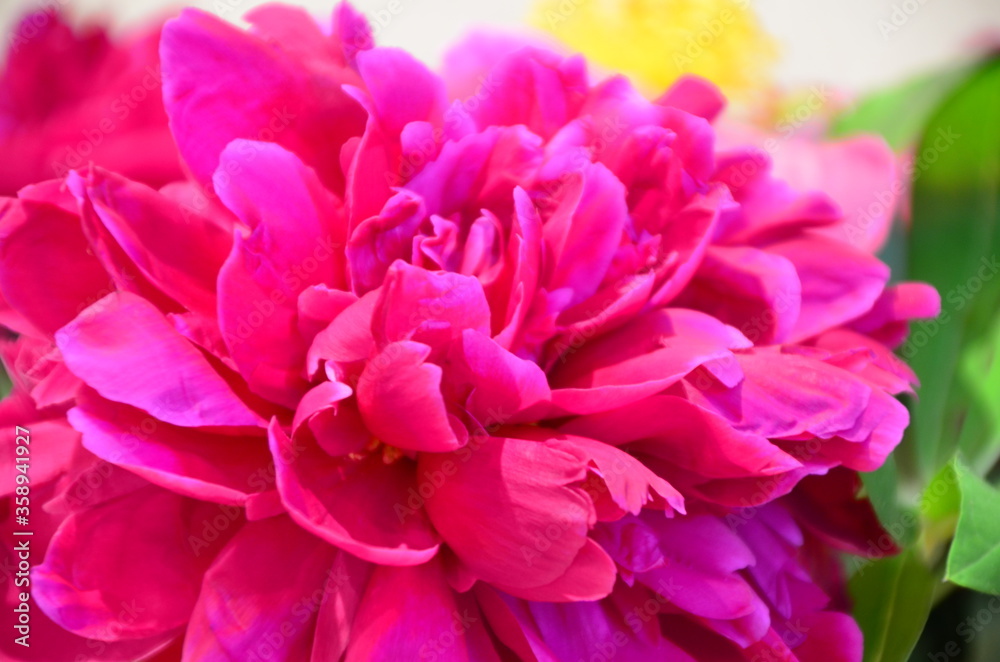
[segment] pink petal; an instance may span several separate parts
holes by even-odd
[[[675,107],[713,122],[726,106],[726,99],[719,89],[707,80],[692,75],[684,74],[656,101],[659,105]]]
[[[388,200],[379,214],[363,221],[354,229],[346,250],[351,276],[352,290],[361,295],[381,285],[390,266],[396,259],[407,259],[411,256],[413,239],[420,225],[426,217],[426,211],[422,201],[418,196],[403,190]]]
[[[292,407],[306,388],[303,366],[308,345],[298,332],[298,297],[308,286],[323,285],[341,290],[347,285],[343,252],[345,228],[340,201],[323,187],[312,170],[302,164],[296,156],[277,145],[236,141],[225,150],[215,181],[221,200],[254,230],[247,238],[238,238],[219,276],[219,323],[233,357],[253,391],[277,403]]]
[[[571,303],[578,303],[596,292],[622,239],[622,235],[628,215],[625,188],[607,168],[599,164],[588,165],[581,173],[565,173],[565,182],[552,203],[557,206],[543,226],[544,241],[553,253],[555,264],[545,285],[551,290],[569,286],[573,292]]]
[[[56,333],[56,341],[70,370],[107,399],[137,407],[170,424],[186,427],[222,425],[259,426],[263,422],[235,393],[199,350],[175,331],[167,319],[148,302],[132,294],[118,293],[106,297],[86,310],[73,322]]]
[[[448,585],[440,562],[435,560],[419,566],[400,568],[382,566],[375,570],[360,604],[344,662],[388,662],[401,659],[438,659],[453,662],[499,662],[499,657],[482,622],[482,617],[471,596],[454,594]]]
[[[737,328],[757,344],[767,344],[786,341],[799,319],[802,286],[794,264],[782,256],[749,247],[724,247],[714,246],[709,248],[694,280],[676,303],[698,308]]]
[[[433,337],[457,338],[467,328],[488,334],[490,327],[490,309],[478,279],[453,273],[432,272],[398,261],[390,268],[375,309],[372,330],[376,340],[380,345],[399,340],[410,339],[421,340],[418,334],[425,333]]]
[[[457,449],[467,441],[467,434],[461,425],[450,420],[440,389],[442,372],[440,367],[426,361],[432,348],[409,340],[389,344],[365,366],[357,386],[358,406],[368,428],[375,437],[388,444],[408,450],[432,452],[447,452]]]
[[[665,389],[699,366],[709,361],[731,357],[730,348],[746,347],[749,343],[739,332],[704,314],[683,309],[662,309],[634,319],[629,325],[591,341],[577,351],[566,354],[550,372],[550,382],[553,387],[553,402],[557,410],[583,414],[609,410],[634,402]]]
[[[98,260],[91,254],[78,217],[50,204],[5,199],[0,201],[0,288],[7,303],[41,331],[51,334],[71,320],[83,309],[114,289],[114,285]]]
[[[560,429],[567,432],[595,438],[616,445],[630,443],[630,449],[660,457],[705,477],[718,478],[731,478],[745,476],[765,476],[786,472],[802,466],[799,462],[760,435],[738,431],[724,418],[678,397],[667,395],[656,395],[623,408],[573,419]]]
[[[464,408],[484,426],[501,421],[508,423],[521,422],[517,414],[525,412],[534,405],[549,399],[550,391],[545,374],[537,364],[517,357],[483,334],[470,329],[463,332],[460,343],[453,345],[447,378],[456,384],[453,388],[471,389]]]
[[[586,460],[550,443],[510,438],[476,438],[474,445],[450,454],[421,454],[418,459],[418,475],[436,488],[426,500],[426,508],[435,527],[458,558],[477,576],[484,581],[503,586],[508,592],[542,588],[558,580],[568,572],[587,540],[587,532],[595,517],[593,504],[585,492],[574,485],[586,477]],[[580,562],[589,565],[593,558],[588,554]],[[602,577],[591,577],[579,581],[604,581]],[[486,547],[481,542],[487,539],[491,541]]]
[[[33,572],[33,594],[39,605],[53,620],[74,633],[100,641],[148,637],[164,633],[185,624],[195,603],[203,575],[215,553],[239,525],[239,514],[220,513],[218,505],[191,501],[150,485],[123,498],[115,499],[70,517],[61,526],[50,544],[44,563]],[[221,532],[211,524],[216,515],[225,523]],[[215,536],[205,536],[204,530],[210,530]]]
[[[443,82],[424,65],[403,50],[392,48],[375,48],[357,54],[357,66],[366,88],[371,96],[378,119],[385,131],[393,135],[398,135],[406,124],[413,121],[435,120],[439,121],[447,102]]]
[[[425,562],[437,553],[438,544],[421,508],[408,511],[415,485],[412,462],[404,458],[387,465],[379,454],[370,454],[359,460],[347,458],[336,461],[312,444],[287,438],[275,420],[269,428],[271,450],[275,463],[278,487],[282,501],[295,521],[302,527],[333,545],[372,563],[399,565],[411,565]]]
[[[85,177],[75,172],[69,175],[66,182],[84,208],[88,206],[129,258],[148,279],[166,294],[190,310],[214,318],[216,305],[216,276],[230,250],[232,239],[230,231],[216,222],[187,210],[177,203],[145,186],[98,168],[92,168]]]
[[[160,49],[164,81],[164,102],[180,152],[199,181],[208,185],[218,165],[220,152],[236,138],[276,142],[300,156],[306,164],[316,169],[321,180],[334,191],[342,191],[344,179],[340,166],[340,148],[350,137],[361,135],[365,120],[365,111],[340,88],[342,84],[359,82],[356,73],[341,64],[343,55],[335,55],[336,42],[331,39],[329,48],[301,61],[287,45],[240,30],[213,16],[196,10],[187,10],[164,26]],[[317,24],[298,20],[297,27],[310,42],[320,38]],[[297,14],[302,10],[285,8],[286,12]]]
[[[308,659],[312,645],[317,614],[326,600],[335,602],[345,594],[356,593],[364,583],[364,564],[356,559],[349,565],[353,573],[336,576],[332,573],[335,558],[344,555],[301,529],[285,515],[247,524],[218,555],[207,572],[185,636],[184,659],[250,659],[266,649],[269,659],[290,662]],[[286,572],[274,573],[275,567],[284,567]],[[283,623],[282,627],[275,629],[275,623]]]
[[[808,237],[771,245],[768,250],[787,259],[794,264],[801,286],[801,306],[798,320],[788,339],[794,341],[805,339],[859,317],[868,311],[883,292],[889,275],[888,267],[873,256],[845,244],[829,241],[818,242]]]
[[[818,361],[791,354],[758,351],[737,356],[746,377],[738,389],[709,394],[707,404],[731,420],[737,429],[770,438],[796,437],[807,433],[822,438],[828,438],[851,429],[858,421],[868,404],[873,390],[846,371]]]
[[[256,491],[254,477],[271,467],[271,458],[263,437],[234,437],[175,427],[153,419],[140,410],[90,397],[68,413],[69,420],[82,434],[83,446],[99,457],[128,469],[157,485],[182,495],[205,501],[243,506],[250,494]]]
[[[883,139],[873,136],[858,136],[849,139],[826,143],[809,140],[789,140],[776,155],[774,174],[800,191],[822,191],[833,199],[842,210],[843,221],[823,229],[822,233],[836,240],[848,243],[866,252],[874,253],[880,249],[888,237],[897,202],[905,189],[900,182],[896,155]]]

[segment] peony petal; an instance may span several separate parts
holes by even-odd
[[[438,543],[421,508],[410,507],[415,487],[412,462],[404,458],[387,465],[379,454],[370,454],[359,460],[347,458],[336,461],[312,444],[289,439],[274,420],[269,429],[271,450],[275,462],[278,487],[282,501],[295,521],[302,527],[331,544],[372,563],[399,565],[411,565],[425,562],[437,553]]]
[[[166,318],[149,303],[134,294],[118,293],[104,298],[83,312],[80,317],[56,333],[56,341],[70,370],[107,399],[139,408],[168,423],[184,427],[231,425],[236,426],[260,426],[263,422],[234,392],[197,348],[177,333]]]
[[[350,564],[351,572],[334,572],[335,560],[344,555],[304,531],[285,515],[260,521],[248,523],[219,554],[207,572],[185,636],[184,659],[244,660],[266,655],[268,659],[292,662],[308,659],[312,646],[317,614],[326,602],[336,602],[343,596],[358,592],[365,581],[365,565],[355,559]],[[280,574],[274,571],[277,567],[285,568]]]
[[[798,319],[788,339],[792,341],[800,341],[860,317],[870,309],[882,293],[888,280],[889,270],[887,266],[871,255],[845,244],[829,241],[823,242],[821,253],[815,239],[809,237],[771,245],[768,250],[787,259],[794,264],[801,286],[801,306]]]
[[[170,120],[170,125],[184,159],[202,185],[210,183],[224,148],[235,138],[276,142],[300,156],[332,191],[342,191],[344,179],[340,166],[340,147],[352,136],[360,136],[364,128],[365,111],[340,88],[344,83],[357,84],[358,78],[354,71],[342,65],[332,39],[329,48],[305,60],[298,60],[290,47],[241,30],[205,12],[189,9],[165,25],[160,46],[164,81],[164,101]],[[319,27],[311,22],[312,40],[319,38]],[[311,23],[299,22],[299,28],[306,31]],[[301,13],[297,8],[283,8],[284,12]]]
[[[475,444],[451,454],[421,454],[418,459],[418,475],[436,488],[426,500],[426,508],[435,527],[461,562],[483,581],[503,585],[507,591],[542,587],[557,580],[567,572],[587,540],[587,532],[595,518],[593,503],[585,492],[574,485],[586,477],[586,460],[553,444],[519,439],[486,437],[476,439]],[[483,547],[483,539],[489,539],[492,544]]]
[[[568,173],[564,175],[565,182],[551,203],[556,207],[543,226],[543,240],[554,256],[554,266],[545,286],[552,291],[566,286],[572,290],[571,304],[577,304],[595,293],[602,281],[621,240],[628,214],[625,187],[604,165],[592,164],[579,173]]]
[[[467,434],[460,424],[452,424],[441,394],[441,367],[425,361],[432,348],[409,340],[389,344],[367,364],[358,382],[357,393],[358,406],[368,428],[375,437],[386,443],[406,450],[432,452],[448,452],[461,447],[467,440]]]
[[[438,659],[450,662],[499,662],[499,657],[482,622],[482,617],[472,597],[454,594],[446,581],[440,561],[433,560],[428,563],[411,567],[380,566],[375,570],[359,606],[344,662],[390,662],[396,660]]]
[[[729,359],[732,355],[729,349],[745,347],[750,344],[739,332],[704,314],[683,309],[662,309],[634,319],[629,325],[590,341],[577,351],[566,354],[550,372],[550,382],[553,387],[553,403],[556,410],[582,414],[610,410],[642,399],[667,388],[701,365],[716,359]]]
[[[170,199],[145,186],[99,168],[91,168],[85,177],[73,171],[67,178],[67,185],[80,201],[81,208],[94,211],[95,220],[104,226],[135,266],[160,290],[190,310],[214,318],[216,306],[216,276],[230,250],[232,242],[231,231],[217,222],[193,213]]]
[[[346,249],[351,276],[351,282],[354,292],[361,295],[381,285],[391,264],[398,259],[408,259],[412,253],[412,243],[419,227],[426,217],[426,210],[420,197],[404,190],[389,199],[379,214],[363,221],[354,229]]]
[[[50,544],[44,563],[33,572],[33,594],[39,605],[54,621],[76,634],[100,641],[112,641],[154,636],[168,632],[185,624],[195,603],[203,575],[216,552],[240,524],[241,513],[220,512],[217,505],[189,500],[156,487],[148,486],[121,498],[114,499],[70,517],[61,526]],[[218,515],[224,523],[223,531],[213,527],[212,521]]]
[[[453,388],[471,389],[465,404],[466,411],[485,426],[501,422],[511,424],[531,419],[530,407],[548,400],[551,394],[545,374],[537,364],[517,357],[486,336],[469,328],[463,332],[460,343],[454,344],[446,379],[453,383]],[[524,411],[525,416],[517,417]]]
[[[0,288],[7,303],[34,327],[50,335],[74,318],[79,312],[114,289],[114,285],[98,260],[91,254],[78,217],[50,204],[4,198],[0,203]]]
[[[376,340],[381,345],[395,341],[413,338],[419,340],[414,334],[427,333],[435,337],[440,333],[449,338],[457,338],[467,328],[488,334],[490,327],[490,309],[478,279],[453,273],[432,272],[397,261],[390,268],[375,309],[372,330]]]
[[[263,436],[251,437],[226,436],[172,426],[156,420],[141,410],[89,397],[67,414],[72,426],[81,432],[84,447],[102,459],[130,470],[154,484],[188,497],[217,503],[243,506],[250,494],[256,491],[254,477],[273,465]]]
[[[235,361],[254,392],[291,409],[307,387],[302,369],[307,349],[306,341],[298,333],[298,297],[308,286],[321,285],[343,290],[347,284],[343,253],[345,228],[340,201],[322,186],[315,173],[284,148],[273,144],[236,141],[224,150],[215,181],[221,200],[254,230],[246,239],[238,238],[219,276],[219,324]]]
[[[762,436],[737,430],[724,418],[681,398],[670,395],[656,395],[619,409],[573,419],[560,428],[565,432],[587,436],[617,445],[628,444],[630,449],[660,457],[707,478],[729,478],[773,475],[798,468],[802,464]]]
[[[358,71],[373,102],[376,115],[383,129],[391,135],[398,135],[408,122],[427,120],[439,122],[447,103],[443,82],[424,65],[404,50],[393,48],[375,48],[357,54]]]
[[[737,328],[756,344],[778,343],[787,340],[799,319],[802,295],[802,287],[794,264],[783,256],[749,247],[724,247],[714,246],[709,248],[693,281],[676,303],[698,308]]]

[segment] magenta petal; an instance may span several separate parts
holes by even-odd
[[[52,205],[38,202],[3,199],[0,203],[0,289],[6,302],[40,331],[51,334],[71,320],[83,309],[113,289],[113,284],[98,260],[90,253],[77,216]]]
[[[473,588],[476,599],[495,636],[508,647],[521,659],[543,662],[558,662],[548,643],[544,640],[525,601],[507,595],[486,584],[479,582]]]
[[[801,307],[798,320],[788,340],[797,341],[809,338],[823,331],[860,317],[869,310],[883,292],[889,276],[889,269],[885,264],[869,254],[845,244],[828,240],[823,242],[821,257],[815,240],[809,237],[771,245],[768,250],[787,259],[794,264],[801,286]]]
[[[365,111],[341,89],[341,84],[358,82],[357,74],[340,63],[331,48],[303,61],[296,58],[287,46],[247,33],[209,14],[195,10],[187,10],[164,26],[160,48],[164,80],[164,100],[172,130],[182,155],[200,183],[209,184],[224,148],[236,138],[277,142],[300,156],[304,162],[317,170],[321,179],[336,192],[342,190],[344,178],[340,166],[340,147],[351,137],[363,133]],[[300,29],[311,30],[313,39],[320,38],[318,25],[299,22]],[[295,8],[283,8],[285,12],[299,13]]]
[[[128,469],[157,485],[185,496],[217,503],[242,506],[255,490],[254,477],[270,468],[271,460],[264,437],[227,436],[177,427],[153,420],[143,411],[93,398],[68,412],[69,421],[82,433],[83,446],[101,458]]]
[[[678,108],[686,112],[703,118],[711,122],[715,120],[725,107],[727,101],[720,90],[707,80],[686,73],[678,79],[656,102],[660,105]]]
[[[418,460],[418,474],[422,480],[433,481],[435,476],[442,476],[441,484],[426,501],[426,508],[435,527],[463,564],[482,580],[504,586],[507,591],[544,587],[565,575],[587,541],[587,532],[595,520],[594,505],[584,490],[574,486],[586,477],[586,459],[568,452],[557,444],[519,439],[485,437],[475,439],[475,445],[450,454],[421,454]],[[553,539],[545,527],[555,527],[561,533]],[[483,539],[490,539],[491,545],[483,546]]]
[[[501,347],[488,337],[476,331],[467,330],[462,334],[461,343],[453,346],[454,357],[448,373],[449,378],[470,389],[471,393],[465,405],[468,412],[484,425],[500,422],[511,424],[521,422],[517,415],[538,403],[548,400],[550,392],[545,374],[537,364],[517,357]]]
[[[457,424],[453,426],[443,400],[440,389],[442,372],[439,366],[425,362],[431,350],[428,346],[410,341],[404,341],[389,344],[367,364],[358,382],[357,391],[358,406],[369,430],[378,439],[388,444],[408,450],[431,452],[445,452],[457,449],[467,441],[466,431]]]
[[[247,239],[238,238],[219,276],[219,324],[233,357],[254,392],[291,408],[306,388],[303,365],[307,349],[306,340],[298,334],[298,297],[306,288],[317,284],[344,290],[346,277],[343,253],[345,227],[340,201],[323,187],[313,172],[295,156],[276,144],[236,141],[225,150],[215,181],[221,200],[254,230]]]
[[[713,246],[708,249],[698,272],[690,286],[681,296],[679,304],[696,307],[739,329],[758,345],[787,341],[799,319],[802,295],[802,287],[794,264],[784,257],[750,247],[725,247]]]
[[[390,267],[375,310],[371,329],[378,344],[413,338],[415,333],[424,332],[436,335],[439,331],[449,338],[457,337],[467,328],[488,334],[490,327],[490,309],[479,281],[472,277],[443,272],[432,272],[398,261]]]
[[[23,462],[16,462],[16,427],[30,424],[31,434],[40,439],[45,439],[45,451],[31,458],[30,467],[30,480],[39,486],[59,477],[70,468],[73,453],[78,447],[81,435],[64,420],[31,421],[27,414],[30,410],[30,400],[26,396],[14,394],[5,398],[0,404],[0,424],[7,426],[8,430],[0,443],[0,451],[5,453],[6,457],[0,460],[0,470],[10,476],[15,476],[19,466],[24,466]],[[12,480],[0,489],[0,499],[14,495],[18,484]],[[19,401],[28,406],[24,409],[16,410],[12,405]]]
[[[624,186],[604,165],[592,164],[580,173],[567,174],[552,216],[543,227],[543,236],[554,257],[555,264],[546,286],[552,291],[566,286],[572,289],[571,304],[576,304],[595,293],[602,281],[621,240],[628,214]]]
[[[307,354],[307,369],[310,376],[315,374],[322,360],[338,363],[350,363],[369,358],[375,351],[375,342],[371,328],[375,307],[382,292],[376,290],[366,294],[346,307],[331,321],[329,325],[315,336]]]
[[[698,516],[657,521],[656,526],[665,560],[665,566],[639,575],[640,581],[683,610],[707,620],[708,625],[745,646],[759,639],[766,632],[770,622],[767,606],[739,571],[753,564],[755,560],[751,550],[721,521],[711,517]]]
[[[603,442],[576,436],[567,436],[561,439],[589,458],[594,467],[594,473],[604,484],[608,494],[622,515],[626,513],[637,514],[645,507],[684,513],[684,500],[680,493],[664,479],[657,475],[638,460],[621,450]]]
[[[336,556],[322,587],[323,592],[318,609],[315,634],[312,644],[311,662],[322,662],[341,659],[349,645],[351,632],[363,595],[371,574],[371,567],[353,556],[341,551]]]
[[[283,502],[291,515],[302,527],[330,543],[374,564],[411,565],[425,562],[437,553],[438,544],[422,510],[409,513],[408,506],[412,499],[410,491],[415,489],[412,462],[404,458],[387,465],[379,454],[371,454],[359,460],[347,458],[336,461],[311,443],[289,439],[274,420],[269,429],[271,450],[275,463],[278,488]]]
[[[818,612],[803,618],[801,626],[803,632],[808,632],[808,637],[793,651],[798,662],[860,662],[863,658],[863,635],[856,621],[849,614],[833,612]]]
[[[384,130],[392,135],[398,135],[406,124],[414,121],[439,120],[447,102],[443,82],[424,65],[405,51],[393,48],[375,48],[357,54],[357,68],[372,99],[376,114]]]
[[[67,184],[83,205],[87,205],[132,262],[157,288],[190,310],[214,318],[216,306],[216,276],[230,250],[233,238],[229,229],[184,207],[150,188],[98,168],[92,168],[85,178],[74,171],[67,179]]]
[[[356,559],[350,564],[351,572],[336,576],[332,573],[335,559],[343,554],[303,530],[286,516],[248,523],[218,555],[205,575],[200,596],[191,616],[184,644],[184,659],[249,660],[266,646],[269,659],[294,662],[309,659],[317,613],[326,601],[336,602],[346,594],[357,593],[364,584],[364,564]],[[275,631],[275,622],[283,622],[285,626]],[[283,574],[274,572],[275,567],[285,567]]]
[[[884,245],[889,233],[897,203],[903,190],[896,154],[882,138],[873,136],[859,136],[833,142],[819,142],[809,139],[788,141],[776,156],[774,173],[797,189],[804,191],[821,190],[832,198],[841,208],[843,219],[840,223],[823,228],[820,232],[838,241],[845,242],[867,252],[874,253]]]
[[[600,600],[611,594],[617,575],[617,569],[613,560],[594,540],[588,538],[581,549],[562,575],[547,584],[527,587],[509,586],[501,582],[496,583],[497,587],[523,599],[544,602],[566,602],[571,603]]]
[[[212,518],[220,514],[218,505],[188,500],[156,487],[148,486],[138,491],[69,517],[60,527],[49,547],[45,561],[33,572],[34,595],[40,607],[55,621],[72,632],[100,641],[154,636],[184,625],[195,603],[202,577],[214,554],[228,536],[214,529],[214,543],[201,538],[203,528],[210,529]],[[222,514],[228,528],[239,526],[226,514]]]
[[[764,476],[790,471],[802,465],[763,436],[738,431],[724,418],[681,398],[668,395],[657,395],[619,409],[573,419],[561,428],[565,432],[592,437],[617,445],[629,443],[630,449],[660,457],[707,478],[733,478],[745,476]]]
[[[359,606],[344,662],[393,662],[397,660],[435,659],[450,662],[499,662],[499,657],[482,622],[482,615],[471,596],[455,594],[447,583],[440,562],[434,559],[428,563],[412,567],[378,567],[374,572]]]
[[[186,427],[229,425],[238,426],[260,426],[264,423],[233,391],[220,374],[216,372],[200,350],[176,332],[168,320],[146,300],[128,293],[117,293],[106,297],[83,312],[79,317],[56,334],[56,341],[70,370],[107,399],[137,407],[170,424]]]
[[[388,200],[379,214],[363,221],[353,231],[346,249],[353,291],[361,295],[381,285],[390,266],[396,259],[408,259],[412,253],[412,246],[417,230],[426,217],[426,211],[421,198],[403,189]]]
[[[630,324],[587,343],[577,351],[567,353],[550,373],[550,381],[553,387],[553,403],[556,410],[584,414],[613,409],[642,399],[667,388],[701,365],[717,359],[731,359],[730,349],[749,346],[749,341],[734,329],[705,314],[683,309],[662,309],[634,319]]]

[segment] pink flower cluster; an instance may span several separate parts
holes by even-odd
[[[915,377],[892,353],[912,318],[935,314],[937,296],[926,285],[887,285],[889,271],[857,237],[853,205],[872,184],[852,176],[889,152],[868,138],[839,144],[819,180],[837,181],[835,196],[794,189],[774,176],[770,156],[756,148],[719,150],[712,125],[724,102],[710,84],[688,78],[651,102],[620,76],[593,83],[581,59],[477,36],[452,51],[440,76],[400,49],[374,47],[363,16],[341,4],[328,25],[287,6],[252,11],[247,32],[194,9],[167,23],[160,38],[163,105],[186,173],[168,184],[101,158],[0,200],[0,322],[18,335],[1,346],[15,390],[0,406],[4,429],[25,425],[34,436],[32,518],[45,559],[31,573],[38,653],[48,660],[460,660],[861,660],[861,634],[848,612],[837,553],[865,553],[882,531],[867,501],[857,499],[858,472],[878,468],[901,438],[908,412],[893,396],[911,390]],[[130,132],[131,152],[174,161]],[[43,54],[64,36],[61,26],[30,47]],[[12,60],[4,81],[18,80],[30,63]],[[8,525],[15,510],[11,488],[2,503]],[[23,655],[4,638],[5,655]]]

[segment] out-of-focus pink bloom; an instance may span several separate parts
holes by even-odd
[[[92,27],[73,30],[56,11],[48,10],[27,14],[13,30],[0,83],[0,148],[5,156],[0,166],[0,195],[14,195],[22,186],[65,175],[68,171],[95,163],[156,187],[183,177],[162,104],[161,75],[158,52],[159,28],[114,43],[102,28]]]
[[[865,504],[843,517],[856,492],[852,471],[875,469],[899,441],[908,416],[894,396],[913,387],[914,375],[890,353],[911,318],[935,311],[937,293],[922,285],[887,286],[888,270],[870,251],[837,238],[848,218],[835,197],[798,190],[775,176],[770,161],[754,149],[717,150],[712,123],[723,101],[709,85],[689,78],[652,103],[621,77],[592,84],[582,61],[531,47],[502,55],[469,42],[449,60],[467,63],[461,82],[483,81],[472,95],[451,99],[446,82],[400,49],[374,48],[363,17],[341,4],[327,27],[296,9],[272,7],[251,13],[249,32],[194,10],[166,24],[161,41],[166,107],[174,137],[194,180],[157,190],[95,165],[25,189],[0,207],[0,318],[44,353],[45,378],[18,397],[57,402],[87,454],[116,472],[90,499],[67,500],[87,474],[71,471],[49,508],[66,514],[33,578],[35,599],[53,621],[90,641],[156,646],[182,637],[185,660],[571,659],[611,644],[623,659],[755,659],[769,651],[784,660],[860,659],[860,638],[829,569],[831,549],[860,549],[860,532],[881,531]],[[123,620],[120,605],[134,603],[142,610]]]

